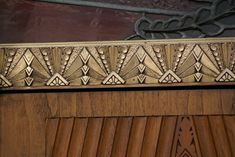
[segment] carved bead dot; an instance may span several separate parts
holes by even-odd
[[[104,54],[103,50],[100,50],[99,52],[101,55]]]
[[[12,64],[8,63],[7,62],[6,66],[10,66]]]
[[[102,63],[107,64],[107,61],[105,60],[102,61],[104,62]]]
[[[13,59],[12,58],[8,58],[8,62],[12,62]]]
[[[45,56],[47,55],[47,52],[46,53],[45,51],[41,53]]]
[[[101,55],[101,59],[105,59],[105,55]]]
[[[44,59],[46,61],[50,60],[49,59],[48,56],[45,56]]]
[[[123,55],[125,54],[121,55],[121,59],[125,59],[125,55]]]
[[[154,47],[155,52],[159,53],[160,52],[160,48],[158,47]]]
[[[10,56],[14,56],[15,54],[14,50],[13,52],[12,50],[10,53]]]
[[[218,52],[214,52],[214,56],[218,56]]]
[[[69,55],[73,52],[69,50],[70,51],[66,51],[66,54]]]
[[[161,57],[161,53],[157,53],[157,57],[160,58]]]
[[[182,55],[183,54],[179,53],[178,52],[177,57],[181,57]]]
[[[69,55],[66,55],[65,58],[66,61],[70,60],[69,59]]]
[[[162,63],[163,61],[163,59],[160,59],[159,62]]]
[[[218,48],[214,45],[211,45],[211,49],[214,51],[218,50],[216,49]]]
[[[161,63],[161,66],[165,66],[165,64],[163,63]]]
[[[128,48],[126,46],[123,50],[123,53],[127,53],[128,52]]]
[[[182,44],[179,48],[180,53],[181,52],[184,51],[184,46]]]
[[[121,65],[124,61],[122,60],[120,60]]]
[[[216,59],[218,62],[220,60],[217,56]]]
[[[50,62],[46,62],[46,63],[48,66],[51,65]]]

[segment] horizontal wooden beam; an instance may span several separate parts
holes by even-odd
[[[146,87],[187,86],[198,86],[235,85],[235,38],[213,38],[209,39],[186,39],[151,41],[115,41],[95,42],[39,43],[17,44],[0,44],[0,84],[1,90],[31,89],[92,88],[114,88],[135,87],[139,88]]]

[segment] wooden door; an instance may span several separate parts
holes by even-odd
[[[122,91],[77,92],[55,93],[13,93],[1,94],[1,113],[1,135],[1,157],[16,156],[14,157],[37,156],[42,157],[47,156],[62,157],[67,156],[71,157],[84,156],[84,157],[97,156],[107,157],[114,156],[133,156],[150,157],[154,156],[175,157],[209,157],[234,157],[234,148],[233,150],[235,127],[234,105],[235,89],[206,90],[194,90],[130,91],[126,92]],[[180,99],[176,97],[180,94]]]
[[[127,1],[98,0],[105,4],[110,3],[124,6],[149,8],[145,14],[141,11],[120,10],[94,7],[65,5],[23,0],[19,1],[1,0],[0,5],[0,42],[13,44],[0,44],[0,157],[235,157],[235,51],[234,26],[234,0],[162,0],[144,1],[139,0]],[[146,39],[196,37],[213,37],[217,38],[191,39],[128,41],[123,39]],[[65,42],[63,41],[100,41],[98,42]],[[231,38],[218,38],[226,36]],[[147,14],[152,11],[156,13]]]

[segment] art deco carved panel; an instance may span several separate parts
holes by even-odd
[[[234,84],[235,80],[235,38],[222,38],[220,39],[203,39],[183,40],[139,41],[94,42],[80,43],[55,43],[33,44],[10,44],[0,45],[0,84],[1,88],[10,89],[26,87],[36,88],[48,86],[66,86],[75,88],[112,87],[154,86],[183,85],[207,85]]]

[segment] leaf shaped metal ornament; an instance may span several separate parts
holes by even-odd
[[[135,30],[136,34],[127,39],[132,39],[132,37],[138,37],[142,39],[158,39],[177,38],[181,38],[204,37],[212,37],[217,36],[221,34],[226,30],[231,29],[235,29],[235,0],[190,0],[195,2],[206,3],[210,4],[202,7],[193,12],[188,13],[183,16],[177,17],[173,17],[167,20],[153,20],[146,15],[137,20],[135,24]]]

